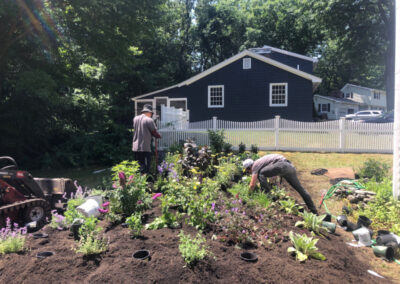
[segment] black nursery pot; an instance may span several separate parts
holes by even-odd
[[[379,235],[376,239],[376,241],[377,245],[386,246],[397,246],[397,240],[394,235],[390,234],[385,234],[383,235]]]
[[[34,239],[44,238],[48,238],[48,234],[42,233],[36,233],[32,235]]]
[[[357,223],[357,224],[360,228],[361,226],[368,227],[371,225],[372,221],[368,218],[364,216],[359,216]]]
[[[331,218],[332,218],[331,214],[326,214],[325,219],[324,217],[323,221],[330,222],[331,222]]]
[[[348,221],[347,220],[346,231],[347,231],[351,232],[359,228],[358,227],[356,224],[355,224]]]
[[[46,258],[50,256],[53,256],[54,254],[54,252],[49,251],[46,251],[42,252],[38,252],[36,255],[37,258]]]
[[[337,223],[342,227],[347,227],[348,223],[347,216],[345,215],[339,215],[337,218]]]
[[[240,258],[245,261],[248,262],[256,262],[258,259],[257,255],[255,253],[247,252],[243,252],[242,254],[241,252]]]
[[[150,261],[150,252],[147,250],[139,250],[135,252],[134,252],[132,256],[135,259],[142,260],[149,259]]]

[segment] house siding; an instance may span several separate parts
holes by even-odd
[[[242,58],[209,75],[187,86],[170,89],[145,98],[149,98],[167,96],[171,98],[187,98],[188,108],[190,111],[190,121],[198,121],[210,119],[215,116],[222,120],[239,121],[254,121],[268,119],[278,115],[286,119],[304,121],[311,121],[313,104],[312,93],[312,82],[308,80],[289,72],[253,58],[251,58],[252,62],[251,69],[242,70]],[[288,107],[269,107],[269,83],[288,83]],[[224,85],[224,108],[208,108],[208,85]]]

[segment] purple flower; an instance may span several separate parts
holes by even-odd
[[[215,203],[212,203],[211,206],[211,210],[214,210],[215,206]]]
[[[118,186],[114,183],[113,182],[112,186],[115,190],[117,187]]]
[[[246,215],[246,212],[244,211],[241,213],[244,215]]]
[[[133,180],[134,176],[132,175],[131,176],[130,175],[128,179],[129,181]]]
[[[137,203],[139,205],[143,203],[142,200],[138,200]]]
[[[157,166],[157,169],[160,175],[161,174],[163,173],[163,168],[161,166]]]
[[[154,200],[163,195],[161,194],[163,193],[157,193],[153,195],[152,198]]]
[[[102,207],[108,207],[110,203],[111,202],[106,202],[102,204]]]

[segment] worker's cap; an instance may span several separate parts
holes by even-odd
[[[248,159],[244,160],[242,164],[243,166],[243,168],[247,169],[251,167],[253,165],[254,161],[251,159]]]
[[[153,109],[152,105],[148,104],[145,104],[141,112],[142,113],[146,112],[150,112],[153,113]]]

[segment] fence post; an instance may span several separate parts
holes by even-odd
[[[275,117],[274,125],[275,133],[275,150],[278,150],[279,146],[279,126],[280,116],[278,115],[276,116]]]
[[[345,117],[341,117],[339,121],[339,149],[342,151],[340,152],[344,152],[345,144]]]
[[[213,125],[213,129],[214,131],[217,130],[217,117],[215,116],[212,118],[213,122],[212,120]]]

